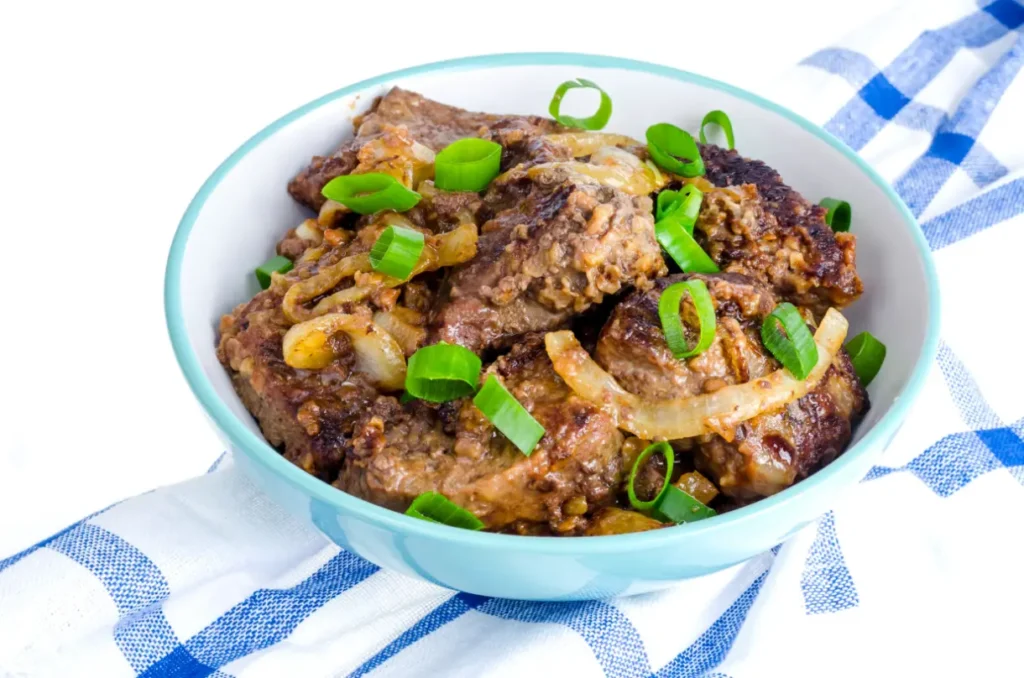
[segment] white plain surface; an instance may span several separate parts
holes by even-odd
[[[632,2],[614,14],[574,3],[411,3],[391,2],[386,9],[340,2],[244,3],[8,3],[0,13],[0,84],[4,103],[0,115],[0,208],[7,293],[0,328],[0,557],[8,555],[115,501],[204,472],[223,449],[181,376],[167,340],[162,305],[164,262],[175,226],[193,194],[223,158],[266,124],[309,100],[344,85],[405,66],[464,55],[512,51],[579,51],[629,57],[662,63],[717,78],[771,98],[773,78],[804,57],[901,2],[891,0],[830,3],[819,0],[722,0],[714,3],[676,2]]]

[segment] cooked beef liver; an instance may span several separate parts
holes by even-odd
[[[623,508],[623,482],[646,441],[624,437],[606,414],[574,394],[555,372],[545,351],[542,332],[569,326],[624,388],[647,398],[688,397],[754,379],[780,367],[760,341],[760,325],[779,299],[790,300],[819,318],[829,306],[845,306],[860,294],[853,236],[833,233],[823,222],[824,211],[790,189],[770,167],[713,146],[701,146],[708,175],[693,180],[706,193],[695,236],[725,272],[705,277],[717,310],[716,338],[710,349],[693,359],[677,361],[666,346],[657,312],[658,295],[669,285],[690,276],[670,276],[654,233],[651,191],[668,181],[648,163],[647,150],[626,137],[583,134],[546,135],[569,130],[546,118],[468,112],[395,87],[355,120],[356,134],[328,157],[316,157],[287,187],[296,200],[315,210],[323,207],[322,186],[334,177],[351,172],[386,172],[422,193],[422,202],[402,215],[362,216],[334,209],[284,234],[277,251],[295,261],[295,269],[221,319],[218,354],[245,406],[253,413],[269,442],[300,467],[349,493],[400,511],[421,493],[435,490],[479,516],[489,529],[525,534],[605,534],[659,528],[659,522]],[[547,432],[529,457],[514,447],[467,398],[439,405],[418,401],[404,404],[371,384],[344,333],[326,338],[336,358],[322,370],[295,369],[284,362],[281,341],[291,325],[280,305],[289,287],[347,256],[367,252],[387,223],[397,223],[432,236],[472,221],[480,230],[474,259],[338,305],[330,311],[380,318],[408,356],[425,342],[447,341],[468,347],[491,361],[480,380],[495,374]],[[740,424],[729,439],[718,434],[673,442],[679,469],[699,469],[715,481],[725,496],[715,506],[734,506],[779,491],[840,454],[868,401],[843,352],[814,390],[794,403]],[[503,145],[501,173],[484,194],[440,191],[431,183],[433,154],[457,139],[473,136],[491,139]],[[663,483],[661,458],[643,468],[636,482],[640,497],[654,496]],[[353,284],[370,284],[372,273],[364,271],[345,278],[316,298],[302,300],[308,313],[324,297]],[[694,326],[692,303],[684,301],[684,314]]]
[[[554,371],[539,335],[528,336],[488,368],[481,380],[493,373],[545,429],[545,435],[529,457],[520,453],[469,400],[439,408],[422,403],[402,405],[392,397],[379,398],[357,424],[349,459],[336,484],[345,491],[384,506],[403,511],[419,493],[436,490],[477,515],[491,529],[522,527],[522,523],[540,523],[556,533],[575,533],[586,527],[582,513],[611,504],[625,472],[621,451],[623,438],[610,419],[593,405],[576,397]]]
[[[485,201],[495,215],[483,225],[476,258],[452,271],[447,289],[434,315],[432,338],[478,350],[507,344],[524,332],[557,329],[577,314],[630,286],[646,289],[654,278],[667,272],[654,232],[650,197],[632,196],[562,167],[554,166],[534,172],[510,172],[493,184]]]
[[[282,448],[286,457],[310,473],[329,482],[335,478],[342,464],[348,439],[357,420],[378,394],[358,375],[352,373],[353,355],[346,347],[347,337],[338,334],[331,339],[339,345],[336,351],[339,357],[327,368],[315,371],[297,370],[287,365],[282,358],[282,339],[290,325],[281,310],[281,292],[273,288],[262,292],[221,319],[218,355],[222,363],[231,369],[232,381],[243,402],[260,424],[263,434],[272,445]]]
[[[367,160],[365,152],[362,159],[359,152],[370,143],[381,144],[383,149],[374,153],[374,160],[379,161],[381,155],[394,157],[408,153],[410,145],[415,142],[437,152],[456,140],[467,137],[496,137],[500,144],[502,135],[509,144],[527,145],[533,136],[562,129],[561,125],[549,119],[536,116],[507,116],[472,112],[433,101],[413,92],[396,87],[374,101],[370,110],[353,121],[356,135],[344,143],[329,157],[318,156],[289,183],[288,190],[297,201],[317,211],[325,201],[321,193],[323,186],[334,177],[350,173]]]
[[[762,162],[743,158],[734,150],[727,150],[711,145],[702,145],[701,152],[706,168],[706,176],[696,183],[706,192],[695,234],[699,242],[723,270],[750,275],[767,283],[780,298],[811,308],[819,320],[829,306],[841,308],[855,300],[863,289],[855,267],[855,238],[847,233],[834,233],[824,220],[826,209],[809,202],[785,183],[777,172]]]
[[[616,307],[600,335],[595,358],[628,391],[654,400],[687,397],[755,379],[779,368],[779,364],[765,349],[760,339],[760,325],[776,304],[775,296],[766,286],[744,275],[726,273],[708,276],[674,275],[659,279],[651,291],[633,293]],[[697,468],[709,475],[726,495],[746,501],[778,492],[836,457],[850,440],[852,424],[868,406],[867,395],[857,379],[845,351],[840,354],[815,390],[779,411],[764,414],[738,425],[732,442],[714,434],[692,441]],[[657,310],[660,293],[672,283],[693,277],[705,280],[716,308],[717,324],[715,341],[708,350],[689,360],[675,360],[664,339]],[[688,326],[696,326],[695,312],[688,297],[683,301],[683,314]]]

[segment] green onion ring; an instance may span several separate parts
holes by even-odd
[[[653,508],[669,487],[674,464],[674,451],[667,442],[662,441],[650,445],[642,451],[635,461],[629,475],[627,486],[627,492],[630,503],[636,510],[645,511]],[[661,453],[666,460],[666,468],[663,486],[655,498],[649,501],[642,501],[637,498],[634,485],[636,476],[644,461],[654,453]]]
[[[824,198],[819,204],[827,209],[825,220],[834,232],[849,232],[852,219],[852,209],[849,203],[842,200],[831,198]]]
[[[425,240],[423,233],[405,227],[392,225],[383,230],[375,242],[369,254],[371,265],[374,270],[398,279],[403,280],[409,276],[418,261],[424,247]]]
[[[571,80],[562,83],[556,90],[549,105],[549,115],[560,123],[568,127],[580,128],[592,131],[600,130],[607,125],[612,113],[612,101],[608,94],[594,82],[578,77],[575,81]],[[578,118],[560,114],[560,107],[562,99],[569,90],[577,88],[587,88],[596,89],[600,94],[601,101],[597,112],[588,118]]]
[[[672,215],[655,224],[655,234],[658,241],[669,254],[683,272],[702,273],[707,274],[719,272],[719,268],[711,258],[700,246],[678,219]]]
[[[524,455],[529,456],[545,433],[545,430],[502,384],[495,375],[491,374],[473,400],[474,405],[487,417],[489,421],[511,441]]]
[[[482,366],[480,358],[470,350],[460,346],[440,343],[418,349],[408,360],[405,386],[407,395],[436,403],[441,403],[470,395],[476,390]]]
[[[255,269],[255,275],[262,290],[268,289],[271,283],[271,273],[277,273],[284,274],[293,269],[293,262],[285,256],[277,255]]]
[[[663,291],[658,301],[658,313],[666,341],[675,358],[681,360],[695,356],[707,350],[714,341],[716,330],[716,320],[715,309],[706,284],[703,280],[693,279],[672,284]],[[681,317],[681,305],[683,297],[688,292],[697,313],[699,328],[698,340],[692,349],[687,347],[685,329]]]
[[[426,492],[416,497],[405,513],[409,516],[428,521],[464,529],[477,530],[484,528],[484,523],[472,513],[456,504],[437,492]]]
[[[705,172],[704,164],[697,143],[689,133],[669,123],[659,123],[648,128],[646,134],[648,145],[648,150],[656,164],[668,171],[686,177],[702,176]]]
[[[415,206],[421,199],[420,195],[406,187],[391,175],[380,173],[340,175],[327,183],[320,192],[324,197],[344,205],[358,214],[369,214],[388,209],[402,213]]]
[[[718,514],[712,509],[676,486],[670,485],[660,497],[652,511],[654,517],[665,522],[672,522],[678,524],[693,522],[712,517]]]
[[[812,334],[797,308],[788,301],[776,306],[772,313],[767,316],[762,324],[761,333],[763,343],[776,359],[798,379],[805,380],[818,361],[818,350]]]
[[[726,113],[720,110],[713,110],[706,114],[701,123],[699,136],[701,144],[708,144],[705,133],[705,127],[709,124],[713,124],[719,126],[722,130],[725,136],[729,150],[733,150],[735,147],[733,130],[731,121]]]
[[[686,184],[679,191],[671,190],[663,190],[658,194],[656,204],[656,221],[660,221],[666,217],[673,216],[678,219],[682,226],[692,235],[702,202],[703,194],[697,187],[691,184]]]
[[[492,141],[478,138],[465,138],[454,142],[443,149],[435,158],[435,187],[448,191],[461,191],[478,192],[484,190],[499,173],[502,153],[501,145]]]
[[[845,348],[850,356],[852,365],[861,383],[865,387],[869,385],[878,373],[886,357],[886,346],[869,332],[862,332],[849,341]]]

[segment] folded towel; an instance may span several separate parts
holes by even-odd
[[[1016,385],[1024,382],[1023,361],[1007,358],[1021,311],[1015,301],[1017,246],[1024,246],[1024,147],[1023,6],[1011,0],[908,3],[835,47],[811,55],[770,94],[840,137],[889,178],[917,216],[934,251],[943,287],[943,343],[921,399],[877,466],[820,521],[771,551],[740,565],[654,594],[597,602],[535,603],[460,594],[387,572],[327,542],[266,499],[226,457],[203,477],[121,502],[0,563],[0,676],[523,676],[812,676],[1018,674],[1024,545],[1019,519],[1024,515],[1024,401]]]

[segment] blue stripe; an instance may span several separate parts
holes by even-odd
[[[986,11],[1008,28],[1012,30],[1024,25],[1024,7],[1013,0],[999,0],[986,7]]]
[[[460,592],[445,601],[421,619],[350,674],[349,678],[358,678],[365,675],[418,641],[458,618],[490,599],[485,597]]]
[[[937,359],[952,398],[969,430],[945,436],[902,467],[875,466],[871,469],[864,480],[872,480],[899,471],[911,472],[939,496],[949,497],[980,476],[994,470],[1024,465],[1024,441],[1021,436],[1024,419],[1005,427],[1001,419],[988,403],[969,370],[946,344],[941,343]],[[1015,477],[1024,484],[1024,476],[1015,473]]]
[[[32,546],[20,552],[14,554],[4,559],[0,559],[0,573],[29,555],[49,545],[50,543],[82,525],[92,518],[105,512],[117,504],[116,503],[91,514]]]
[[[987,73],[978,80],[959,105],[956,113],[939,127],[931,145],[925,154],[911,165],[894,186],[915,215],[920,215],[928,206],[959,165],[967,158],[996,105],[1024,63],[1024,37],[1021,37],[997,62]],[[988,161],[984,172],[974,172],[972,179],[982,187],[1006,174],[1007,170],[985,150],[978,157]]]
[[[981,47],[1005,36],[1015,19],[1002,0],[936,31],[925,31],[885,69],[865,82],[855,97],[826,124],[825,128],[856,150],[862,149],[890,120],[894,120],[910,103],[914,97],[942,71],[962,47]]]
[[[619,677],[646,676],[650,673],[648,658],[642,639],[628,618],[616,607],[603,601],[542,602],[501,599],[494,598],[479,606],[478,611],[500,618],[535,623],[551,623],[560,624],[577,632],[590,647],[606,675]]]
[[[938,250],[960,241],[990,227],[1008,220],[1024,212],[1024,178],[1019,178],[984,193],[924,223],[921,227],[932,250]]]
[[[70,558],[90,571],[103,585],[117,607],[119,618],[113,633],[115,641],[134,670],[141,671],[178,645],[177,638],[163,614],[160,605],[169,596],[169,587],[165,578],[152,561],[139,550],[118,536],[96,525],[84,523],[52,540],[47,547]]]
[[[861,87],[877,74],[879,70],[873,62],[865,55],[852,50],[840,48],[826,48],[815,53],[801,61],[801,65],[812,66],[842,77],[849,83],[855,87]]]
[[[206,473],[208,474],[216,471],[226,458],[228,456],[228,452],[224,450],[212,464],[209,468]]]
[[[323,605],[378,571],[378,567],[347,551],[341,551],[303,582],[289,589],[260,589],[187,641],[184,646],[193,657],[202,664],[216,668],[278,643],[289,635],[304,620]]]
[[[1000,426],[1004,423],[987,402],[980,388],[968,369],[960,359],[945,342],[940,342],[937,358],[937,362],[953,400],[959,411],[964,422],[972,429]]]
[[[714,624],[691,645],[665,666],[652,675],[652,678],[698,678],[719,665],[726,657],[741,629],[748,613],[759,593],[769,573],[765,570],[719,618]]]
[[[1024,443],[1021,439],[1021,428],[1024,424],[1023,418],[1010,427],[955,433],[944,437],[904,466],[898,467],[876,466],[871,469],[864,480],[869,481],[897,472],[910,472],[940,497],[950,497],[975,479],[994,470],[1011,467],[1024,466]],[[1019,474],[1013,474],[1020,481]]]
[[[365,675],[416,642],[473,609],[498,618],[533,623],[559,624],[577,632],[588,645],[607,675],[643,677],[650,673],[646,650],[638,632],[626,616],[616,607],[603,601],[542,602],[513,600],[459,594],[438,606],[352,673],[351,678]]]
[[[834,513],[830,511],[821,518],[818,524],[815,540],[812,544],[801,577],[801,586],[807,614],[831,613],[859,606],[859,597],[853,579],[845,562],[840,543],[836,534]]]

